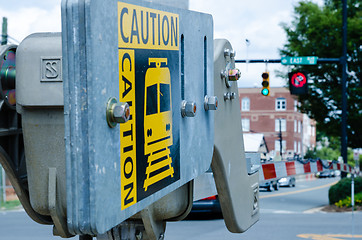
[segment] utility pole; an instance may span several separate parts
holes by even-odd
[[[282,146],[282,132],[281,123],[281,119],[277,119],[279,120],[279,135],[280,149],[280,156],[282,160],[282,149],[283,151]]]
[[[0,206],[4,203],[6,202],[6,190],[5,175],[4,171],[1,165],[0,166]],[[1,41],[1,45],[6,45],[7,43],[7,18],[5,17],[3,17],[2,26],[2,32]]]
[[[347,133],[347,86],[346,82],[347,78],[347,0],[343,0],[343,10],[342,8],[343,13],[342,32],[343,32],[342,39],[342,55],[341,59],[342,69],[342,79],[341,83],[342,87],[342,119],[341,126],[342,124],[341,135],[341,153],[343,160],[344,163],[347,164],[347,142],[348,144],[347,138],[348,140]],[[342,173],[342,177],[346,177],[346,173]]]
[[[7,40],[8,36],[7,31],[7,18],[5,17],[3,17],[2,28],[2,36],[1,45],[6,45],[8,41]]]

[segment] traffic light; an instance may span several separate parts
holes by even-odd
[[[269,72],[263,72],[262,77],[263,79],[262,84],[262,88],[263,86],[261,93],[264,96],[269,96],[270,92],[269,79]]]
[[[300,71],[296,71],[298,72],[293,72],[289,73],[289,85],[290,93],[293,95],[299,95],[308,94],[308,87],[307,76],[306,72]]]

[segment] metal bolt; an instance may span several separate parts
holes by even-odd
[[[113,110],[113,118],[116,123],[124,123],[128,121],[130,116],[130,109],[128,103],[118,103],[114,105]]]
[[[224,98],[225,102],[226,100],[230,100],[231,99],[231,95],[230,92],[226,92],[228,93],[224,93]]]
[[[218,106],[218,100],[216,96],[205,96],[204,103],[204,107],[206,111],[211,110],[217,110]]]
[[[228,72],[228,77],[229,81],[237,81],[240,77],[241,74],[239,69],[230,69]]]
[[[230,56],[231,58],[235,58],[236,54],[236,51],[235,50],[231,50],[230,52]]]
[[[143,235],[142,231],[138,230],[137,229],[135,236],[137,240],[142,240],[143,236]]]
[[[221,70],[220,75],[222,80],[223,79],[227,79],[228,77],[228,71],[226,70]]]
[[[235,92],[231,92],[230,95],[230,99],[232,99],[230,100],[235,99],[236,95],[236,93]]]
[[[196,103],[192,101],[189,101],[183,100],[181,104],[181,113],[182,117],[194,117],[196,114]]]
[[[124,123],[128,121],[130,117],[130,108],[128,104],[129,103],[122,103],[118,102],[115,98],[110,98],[107,104],[107,108],[106,112],[107,122],[109,126],[109,127],[113,128],[115,127],[117,123]]]
[[[224,52],[224,57],[227,58],[225,57],[230,57],[230,49],[225,49]]]

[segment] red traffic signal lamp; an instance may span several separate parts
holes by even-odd
[[[263,81],[262,79],[262,87],[263,87],[261,91],[261,94],[264,96],[269,96],[270,92],[269,77],[269,72],[263,72],[262,77]]]
[[[299,95],[308,94],[308,87],[307,76],[306,72],[302,71],[295,71],[297,72],[293,72],[289,73],[289,85],[290,93],[293,95]]]

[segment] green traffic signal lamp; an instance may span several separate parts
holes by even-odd
[[[262,75],[263,80],[262,81],[262,87],[263,87],[261,91],[261,94],[264,96],[269,96],[270,92],[269,79],[269,72],[264,72]]]
[[[263,96],[268,96],[270,91],[266,88],[262,89],[261,93],[262,93]]]

